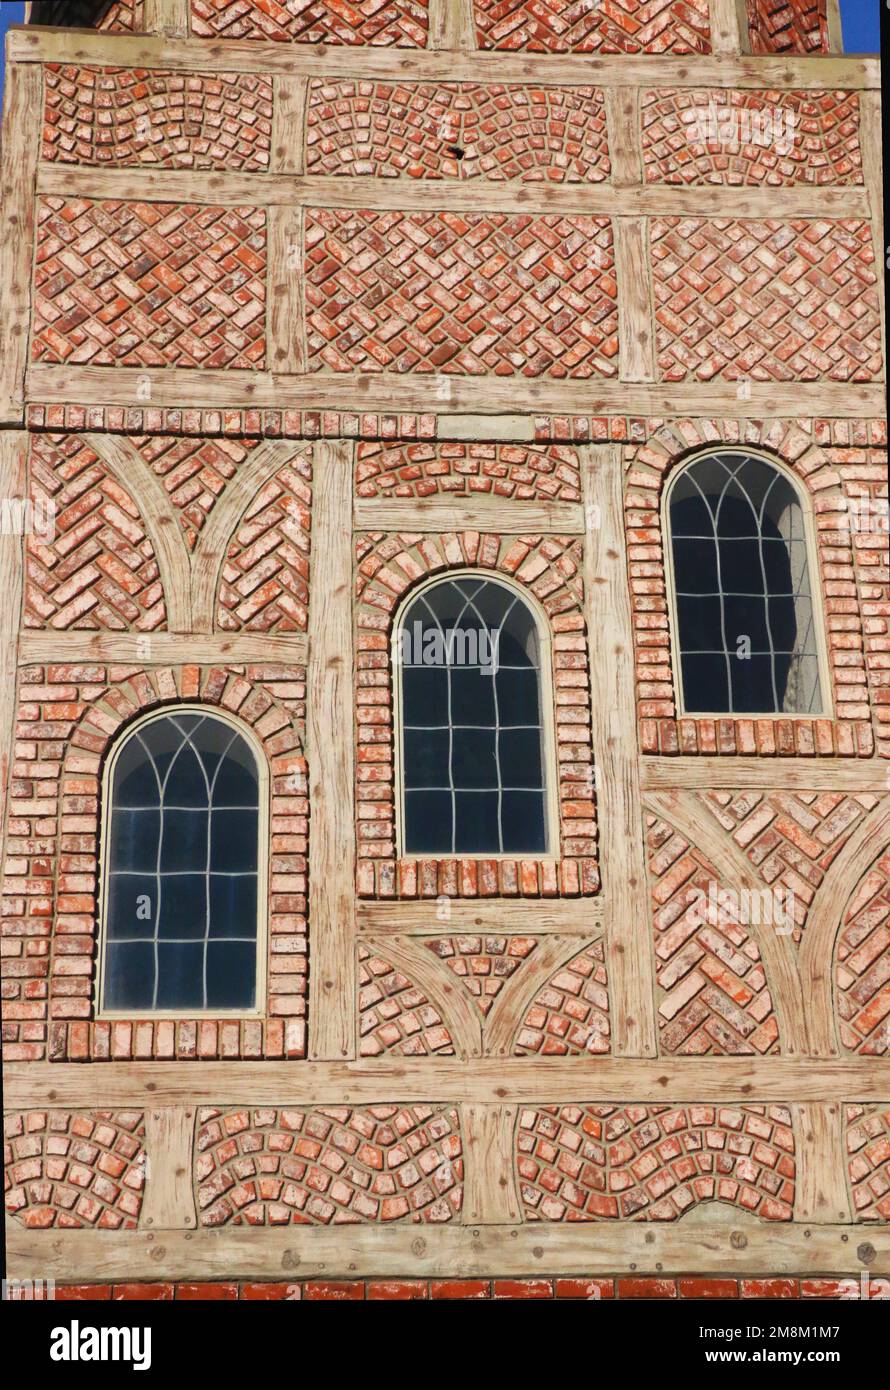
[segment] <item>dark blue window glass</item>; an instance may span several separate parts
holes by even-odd
[[[403,812],[403,850],[409,854],[543,854],[548,849],[542,716],[540,641],[534,615],[520,596],[508,586],[476,575],[444,580],[423,590],[407,607],[396,634],[396,659],[401,693]]]
[[[689,713],[771,714],[822,712],[818,654],[802,507],[796,489],[785,475],[765,460],[739,451],[728,450],[694,459],[680,474],[670,493],[669,521],[684,710]]]
[[[110,781],[106,846],[105,960],[103,1006],[108,1011],[250,1009],[256,1004],[259,837],[259,771],[249,742],[228,724],[209,714],[182,710],[153,718],[129,734],[116,757]]]

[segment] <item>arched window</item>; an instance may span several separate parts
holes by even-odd
[[[104,953],[99,1006],[103,1013],[153,1011],[180,1013],[254,1009],[257,1004],[259,924],[263,909],[260,835],[265,785],[264,766],[246,737],[229,720],[193,706],[151,715],[126,733],[110,759],[105,773],[101,910]]]
[[[681,672],[683,710],[690,713],[773,714],[821,714],[823,709],[817,622],[811,590],[807,520],[797,487],[784,472],[764,459],[741,450],[723,449],[695,458],[679,472],[669,488],[666,504],[671,547],[675,637]]]
[[[401,802],[400,852],[410,855],[453,855],[484,856],[548,853],[553,817],[549,807],[544,709],[549,703],[549,648],[529,603],[510,585],[475,573],[437,581],[412,595],[395,626],[395,658],[399,728],[398,766]]]

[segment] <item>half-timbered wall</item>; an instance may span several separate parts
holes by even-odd
[[[1,763],[7,797],[1,874],[10,1272],[99,1285],[227,1280],[231,1298],[299,1269],[300,1288],[397,1297],[497,1290],[555,1296],[623,1296],[642,1274],[685,1296],[700,1275],[731,1296],[776,1290],[793,1296],[837,1287],[827,1278],[890,1273],[890,760],[890,652],[877,64],[841,54],[835,0],[622,0],[610,6],[445,0],[298,6],[283,0],[119,0],[83,5],[78,33],[56,28],[57,6],[38,3],[8,41],[0,222]],[[187,703],[221,709],[262,747],[271,785],[264,989],[252,1016],[102,1017],[96,1003],[102,771],[117,735],[147,711]],[[549,857],[398,857],[392,622],[413,585],[465,569],[508,577],[545,615],[551,662],[557,837]],[[796,480],[811,526],[825,676],[825,714],[761,718],[684,716],[672,643],[663,490],[683,461],[724,441],[777,461]],[[701,918],[696,902],[786,894],[787,921]]]

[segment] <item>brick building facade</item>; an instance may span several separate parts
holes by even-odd
[[[11,1275],[54,1278],[66,1297],[837,1297],[841,1279],[890,1275],[890,640],[877,63],[842,54],[836,0],[361,0],[355,5],[289,0],[47,0],[9,38],[2,145],[0,403],[2,533],[3,1015],[8,1243]],[[255,994],[247,1007],[208,1004],[206,932],[203,1007],[113,1005],[113,787],[126,740],[176,711],[231,731],[259,768]],[[536,623],[547,832],[539,847],[407,849],[403,695],[392,654],[406,604],[462,575],[518,596]],[[810,703],[697,705],[687,684],[673,503],[678,478],[697,461],[730,456],[772,471],[796,502],[812,618],[791,657],[817,674]],[[780,903],[785,917],[694,911],[716,899]]]

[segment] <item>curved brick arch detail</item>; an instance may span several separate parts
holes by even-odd
[[[387,1053],[407,1056],[456,1055],[454,1042],[442,1015],[423,990],[403,973],[380,955],[364,946],[358,946],[360,1056],[379,1056]]]
[[[473,0],[478,48],[555,53],[662,53],[687,54],[711,52],[708,0],[615,0],[607,7],[573,0]]]
[[[189,550],[194,551],[199,535],[227,484],[237,473],[258,443],[257,439],[224,437],[213,438],[178,435],[140,435],[133,438],[133,445],[161,482],[177,513]]]
[[[21,857],[7,857],[4,891],[10,910],[3,931],[10,936],[52,939],[52,952],[40,960],[50,999],[20,1005],[12,1017],[25,1020],[15,1041],[29,1057],[42,1056],[49,1018],[49,1060],[271,1057],[299,1057],[305,1054],[307,934],[306,863],[308,827],[308,785],[301,730],[306,674],[290,666],[200,667],[153,667],[118,675],[119,669],[95,664],[24,667],[20,692],[19,747],[40,749],[44,757],[20,765],[9,804],[24,837]],[[271,858],[268,880],[267,999],[257,1001],[264,1015],[257,1018],[148,1018],[108,1021],[93,1018],[93,983],[96,966],[98,858],[101,777],[104,758],[132,720],[148,711],[174,707],[183,701],[220,708],[252,731],[269,760],[271,833],[287,838]]]
[[[534,952],[538,944],[536,937],[513,935],[490,935],[486,936],[445,936],[424,940],[424,946],[445,963],[461,984],[483,1017],[487,1017],[496,999],[509,979],[515,975]]]
[[[643,444],[626,446],[625,516],[637,676],[637,698],[641,744],[643,753],[808,756],[824,755],[869,756],[874,751],[864,643],[850,632],[850,577],[855,573],[852,538],[842,486],[844,468],[794,422],[716,418],[674,421],[655,430]],[[661,500],[668,477],[702,450],[722,445],[732,449],[751,449],[782,464],[797,478],[802,503],[813,513],[818,573],[810,576],[822,597],[835,716],[783,719],[678,717],[672,661],[665,562],[667,539],[662,533]]]
[[[146,1175],[144,1114],[137,1111],[76,1111],[55,1110],[11,1113],[4,1117],[5,1198],[7,1214],[30,1229],[63,1228],[136,1229],[141,1211]]]
[[[788,186],[803,184],[819,186],[861,184],[863,177],[859,131],[860,109],[858,93],[843,91],[761,91],[745,89],[704,88],[696,89],[649,89],[642,92],[641,107],[643,156],[646,182],[683,185]]]
[[[463,1162],[459,1112],[455,1106],[417,1104],[358,1107],[229,1110],[205,1109],[200,1112],[193,1164],[201,1226],[214,1227],[226,1225],[276,1226],[290,1224],[325,1225],[407,1222],[439,1225],[460,1218],[463,1195]]]
[[[848,1177],[855,1220],[865,1222],[890,1222],[890,1108],[883,1106],[867,1107],[857,1103],[845,1107],[845,1145],[848,1158]]]
[[[855,886],[843,914],[835,946],[834,969],[835,1006],[841,1047],[845,1052],[869,1056],[890,1055],[890,847],[886,847]]]
[[[715,894],[725,892],[726,885],[704,855],[671,825],[655,815],[646,814],[647,846],[652,898],[660,1048],[663,1053],[687,1055],[765,1055],[781,1051],[779,1024],[756,934],[733,917],[745,914],[723,909]]]
[[[161,574],[144,516],[138,504],[138,486],[128,490],[80,435],[33,435],[29,460],[30,498],[35,521],[26,539],[26,581],[24,621],[27,628],[84,629],[149,632],[166,629],[167,617]]]
[[[790,1111],[784,1107],[692,1105],[678,1108],[639,1105],[597,1106],[582,1104],[521,1109],[515,1133],[516,1173],[526,1221],[676,1220],[701,1203],[721,1202],[768,1221],[792,1220],[795,1186],[795,1144]]]
[[[259,39],[333,45],[364,45],[426,48],[429,27],[428,0],[388,0],[382,7],[378,0],[356,0],[348,6],[316,0],[301,6],[298,13],[282,0],[191,0],[191,32],[197,38]]]
[[[215,626],[221,631],[304,632],[308,624],[310,532],[311,528],[312,463],[310,454],[300,451],[261,484],[238,523],[226,550],[220,578]]]
[[[267,171],[270,163],[272,120],[272,80],[252,73],[182,73],[170,70],[82,66],[53,63],[44,65],[45,107],[42,155],[47,161],[104,166],[148,165],[171,168]]]
[[[579,538],[555,535],[504,536],[466,532],[431,535],[368,533],[357,538],[357,715],[358,891],[363,896],[400,897],[466,897],[499,894],[527,897],[594,894],[599,888],[590,732],[590,696],[583,606],[582,547]],[[429,575],[458,576],[466,568],[499,572],[531,592],[549,619],[552,655],[561,855],[560,859],[395,859],[394,765],[390,644],[395,612],[412,587]]]
[[[599,939],[586,946],[558,969],[545,981],[524,1013],[516,1033],[513,1055],[565,1056],[572,1055],[604,1055],[611,1052],[608,985],[603,940]]]
[[[599,182],[609,177],[610,170],[603,91],[595,87],[562,88],[470,83],[437,83],[310,79],[307,118],[307,173],[351,176],[406,176],[417,179],[487,179],[559,182]]]
[[[580,501],[581,495],[580,468],[577,449],[564,445],[532,445],[508,443],[360,443],[357,448],[356,491],[360,497],[424,497],[442,493],[462,496],[491,495],[518,500]]]

